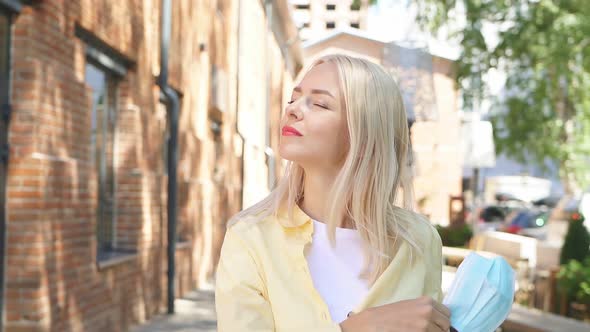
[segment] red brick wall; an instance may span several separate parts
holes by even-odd
[[[9,133],[11,159],[8,171],[7,210],[6,332],[23,331],[125,331],[131,325],[145,320],[164,308],[166,297],[166,198],[167,178],[162,172],[161,148],[163,143],[163,129],[156,113],[159,91],[154,81],[159,71],[159,35],[160,1],[134,0],[120,1],[98,0],[45,0],[34,6],[25,6],[14,22],[12,102],[14,111]],[[235,118],[230,108],[224,118],[223,149],[227,175],[221,183],[213,184],[212,177],[215,161],[207,113],[208,90],[203,88],[209,79],[211,62],[226,67],[236,55],[218,48],[214,59],[207,53],[216,9],[214,1],[175,1],[170,65],[172,85],[183,93],[181,116],[179,183],[179,225],[189,243],[177,251],[177,296],[193,288],[203,279],[211,276],[225,220],[239,208],[238,161],[233,153]],[[99,270],[96,263],[96,239],[97,175],[90,159],[90,90],[85,83],[85,44],[74,35],[76,23],[134,62],[118,87],[118,152],[117,183],[118,211],[117,238],[122,246],[137,250],[137,256],[126,262]],[[222,47],[233,47],[235,2],[224,1],[225,23],[221,25]],[[199,50],[200,41],[208,47]]]
[[[165,124],[159,99],[160,91],[154,82],[160,71],[160,0],[43,0],[25,8],[14,21],[12,102],[14,111],[9,132],[11,155],[7,178],[7,252],[6,332],[38,331],[65,332],[123,331],[163,310],[166,302],[167,182],[162,156]],[[177,274],[175,282],[177,297],[212,279],[227,220],[242,207],[242,143],[237,131],[237,0],[174,0],[170,54],[170,84],[182,94],[180,116],[178,182],[178,226],[185,243],[176,250]],[[137,252],[130,260],[108,267],[98,268],[96,257],[97,174],[91,158],[91,89],[85,84],[86,44],[75,35],[76,28],[82,28],[133,63],[117,88],[117,223],[116,228],[118,245]],[[285,100],[280,100],[284,86],[291,82],[277,42],[272,42],[272,135],[278,136],[277,123]],[[227,82],[219,87],[225,91],[225,109],[215,112],[211,99],[213,64],[225,74]],[[261,26],[246,37],[245,46],[267,35],[264,15],[248,18]],[[261,53],[253,52],[241,57],[244,64],[255,63]],[[262,15],[262,4],[257,0],[241,2]],[[213,116],[221,122],[221,134],[215,138],[211,127]],[[266,83],[246,76],[246,84],[254,89]],[[276,148],[277,140],[274,136],[271,141]],[[265,63],[257,71],[266,71]]]

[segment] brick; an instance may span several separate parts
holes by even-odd
[[[5,327],[5,332],[48,332],[49,330],[48,328],[43,326],[39,324],[31,323],[23,323],[19,322],[17,323],[8,323]]]
[[[154,82],[158,66],[157,41],[159,5],[144,7],[141,2],[104,0],[72,0],[68,1],[43,1],[34,6],[25,6],[14,23],[12,93],[14,112],[9,133],[11,148],[11,164],[8,172],[7,211],[7,331],[86,331],[125,331],[137,319],[140,302],[145,306],[148,318],[165,307],[165,267],[162,259],[165,255],[166,185],[166,177],[156,174],[155,168],[160,164],[163,131],[155,112],[159,91]],[[216,6],[214,0],[207,0],[197,7],[192,0],[175,0],[174,22],[182,22],[183,31],[173,25],[173,52],[170,60],[171,82],[184,93],[183,120],[191,121],[191,126],[181,125],[182,165],[188,165],[181,175],[188,178],[180,192],[179,218],[189,226],[194,218],[221,207],[193,202],[201,181],[209,182],[214,160],[208,156],[213,146],[208,134],[207,101],[203,99],[203,85],[192,82],[208,82],[211,63],[225,64],[238,55],[225,52],[225,48],[236,50],[235,36],[231,33],[238,23],[224,12],[227,30],[213,32]],[[90,91],[84,81],[85,46],[74,34],[76,24],[90,31],[112,48],[136,62],[119,84],[118,99],[119,113],[118,224],[119,243],[140,250],[137,260],[98,271],[94,260],[96,249],[97,173],[91,160],[90,133]],[[184,252],[179,254],[179,283],[179,292],[197,285],[198,261]],[[180,37],[221,35],[228,34],[215,53],[195,53]],[[232,182],[239,178],[238,159],[223,158]],[[235,120],[228,114],[224,127],[235,128]],[[200,235],[194,226],[188,228],[195,239]],[[228,214],[236,213],[239,206],[230,204]],[[224,145],[224,150],[233,152],[233,145]],[[249,4],[261,10],[259,2],[253,1]],[[231,10],[235,9],[236,0],[229,0]],[[139,284],[145,288],[140,292],[137,288]],[[209,46],[212,40],[204,39]]]
[[[9,169],[9,176],[42,176],[45,174],[43,170],[36,168],[17,168],[15,169]]]
[[[24,198],[37,199],[42,198],[45,196],[43,192],[37,191],[17,191],[15,190],[11,192],[11,198]]]

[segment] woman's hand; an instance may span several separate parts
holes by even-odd
[[[389,332],[445,332],[449,331],[450,325],[450,312],[448,308],[427,296],[424,296],[417,299],[398,302],[368,309],[351,316],[341,323],[340,326],[343,332],[366,332],[370,331]]]

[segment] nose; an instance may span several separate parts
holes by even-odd
[[[296,120],[301,120],[303,117],[304,111],[305,106],[306,108],[306,99],[307,98],[303,97],[296,100],[291,104],[286,106],[286,112],[287,116],[292,118]]]

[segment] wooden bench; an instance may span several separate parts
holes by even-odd
[[[471,241],[471,248],[477,251],[489,251],[500,255],[507,259],[509,263],[513,264],[518,261],[526,259],[531,268],[539,269],[550,269],[559,266],[559,256],[561,247],[553,242],[542,241],[532,238],[520,235],[498,232],[489,231],[477,234]]]
[[[449,247],[443,246],[442,251],[442,255],[445,260],[446,265],[454,266],[457,267],[470,253],[475,252],[480,255],[487,258],[493,258],[499,255],[491,252],[481,251],[476,251],[468,249],[455,247]]]
[[[573,319],[535,309],[528,308],[517,304],[514,304],[510,313],[507,319],[502,325],[502,331],[505,332],[590,332],[590,324]]]

